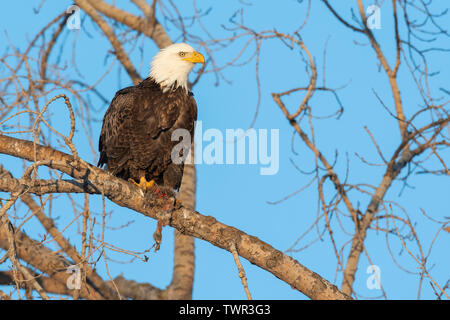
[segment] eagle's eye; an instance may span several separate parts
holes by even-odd
[[[183,57],[187,54],[184,52],[179,52],[179,56],[182,57]]]

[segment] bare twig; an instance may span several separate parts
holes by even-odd
[[[234,242],[232,242],[231,245],[230,250],[232,254],[238,269],[238,273],[247,296],[248,300],[252,300],[251,294],[248,288],[247,280],[245,272],[240,261],[236,246]]]

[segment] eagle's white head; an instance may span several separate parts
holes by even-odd
[[[190,45],[183,43],[177,43],[160,50],[153,59],[151,65],[150,75],[161,87],[165,91],[172,87],[176,83],[176,87],[180,86],[187,90],[188,75],[193,68],[195,63],[205,63],[203,55],[195,51]]]

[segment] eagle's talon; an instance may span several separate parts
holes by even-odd
[[[146,191],[152,187],[153,187],[155,183],[154,180],[147,181],[145,177],[141,177],[139,183],[137,183],[134,179],[130,178],[129,181],[133,183],[137,186],[142,190],[145,192]]]

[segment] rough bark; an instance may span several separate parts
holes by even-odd
[[[71,274],[66,272],[69,266],[73,265],[73,263],[58,255],[38,242],[29,238],[26,234],[20,231],[16,230],[15,233],[16,251],[18,258],[24,261],[30,265],[48,275],[60,284],[66,285],[67,282]],[[88,284],[86,286],[82,286],[80,293],[80,297],[87,299],[101,300],[105,299],[93,287]],[[9,249],[9,244],[4,228],[0,228],[0,248],[7,250]]]
[[[44,162],[45,165],[51,167],[69,175],[77,180],[78,185],[74,189],[81,188],[88,193],[101,193],[118,205],[127,207],[146,216],[159,220],[175,228],[183,234],[192,236],[206,241],[224,250],[231,251],[231,245],[234,243],[240,256],[266,270],[312,299],[350,299],[332,284],[290,257],[254,236],[249,235],[233,227],[225,225],[210,216],[206,216],[175,203],[175,199],[167,197],[163,198],[157,195],[147,193],[145,195],[133,184],[117,178],[102,170],[70,155],[45,146],[37,145],[32,142],[6,136],[0,134],[0,153],[6,154],[31,161],[52,160]]]
[[[175,247],[174,250],[174,259],[173,278],[171,283],[167,289],[167,293],[168,299],[184,299],[182,300],[192,299],[192,294],[195,266],[194,243],[194,238],[190,236],[182,234],[179,230],[175,229],[174,234]],[[194,164],[186,164],[184,170],[182,182],[178,198],[187,209],[194,210],[196,201],[196,169]],[[194,153],[194,145],[192,145],[191,151],[192,157]]]

